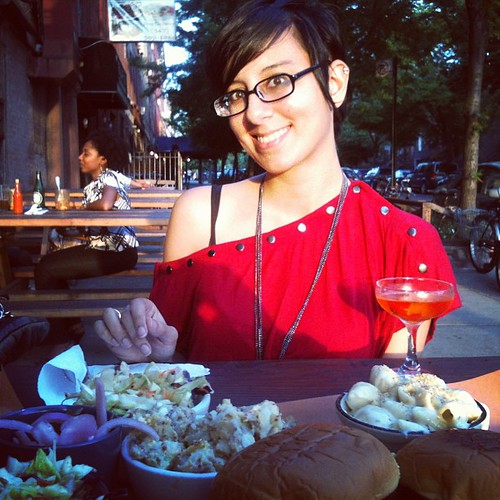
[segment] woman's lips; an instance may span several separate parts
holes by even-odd
[[[260,146],[269,146],[279,141],[288,131],[290,127],[285,127],[280,129],[269,134],[261,135],[256,135],[255,137]]]

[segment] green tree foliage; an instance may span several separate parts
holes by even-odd
[[[397,144],[399,148],[409,148],[415,144],[419,136],[424,137],[428,145],[445,152],[448,157],[457,159],[462,156],[465,130],[464,109],[467,87],[468,19],[464,0],[436,0],[431,2],[420,0],[324,0],[335,5],[341,24],[351,72],[351,99],[348,116],[339,144],[342,161],[350,166],[384,160],[384,152],[391,139],[392,93],[392,77],[375,78],[376,61],[398,57]],[[231,13],[242,1],[222,2],[218,0],[181,0],[178,22],[189,19],[194,22],[197,30],[187,31],[179,27],[178,42],[189,50],[192,56],[182,67],[183,72],[178,78],[176,87],[167,93],[172,105],[175,125],[192,138],[211,157],[220,157],[240,149],[229,129],[227,122],[216,117],[211,108],[213,97],[205,79],[205,50]],[[488,113],[482,114],[482,123],[487,123],[493,113],[491,104],[498,101],[499,77],[499,0],[482,3],[488,10],[489,35],[484,75],[483,102],[488,103]]]

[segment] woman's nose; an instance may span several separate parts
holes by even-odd
[[[272,103],[267,103],[263,101],[254,93],[248,96],[248,106],[245,112],[248,120],[252,122],[258,122],[263,119],[267,118],[272,115],[273,111]]]

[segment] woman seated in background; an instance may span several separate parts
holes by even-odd
[[[112,227],[88,228],[80,244],[58,250],[42,257],[35,269],[35,285],[37,290],[69,289],[69,280],[91,278],[115,273],[133,268],[137,261],[137,252],[138,242],[133,228],[128,226]],[[91,182],[84,188],[82,209],[103,211],[114,210],[129,210],[131,206],[127,190],[130,186],[130,180],[120,173],[129,162],[128,150],[124,141],[110,131],[97,131],[88,138],[83,147],[79,159],[81,172],[91,177]],[[49,336],[52,341],[64,340],[70,338],[78,339],[83,333],[81,323],[73,319],[51,321],[51,331]]]
[[[401,321],[380,309],[375,297],[375,284],[378,278],[394,276],[427,276],[455,283],[451,265],[435,228],[420,218],[397,209],[362,181],[349,181],[342,171],[336,147],[336,136],[345,113],[350,71],[341,42],[336,18],[325,3],[302,0],[260,0],[247,2],[220,31],[207,57],[207,67],[214,90],[214,111],[226,121],[244,149],[266,172],[262,175],[224,186],[222,192],[207,186],[189,190],[177,200],[171,216],[165,246],[164,262],[156,266],[153,288],[149,299],[135,299],[121,313],[109,308],[95,325],[95,330],[117,357],[130,362],[181,360],[199,361],[306,358],[370,358],[405,355],[408,336]],[[423,324],[418,339],[419,351],[434,334],[435,320]],[[461,306],[458,293],[451,309]]]

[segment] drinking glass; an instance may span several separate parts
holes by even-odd
[[[61,189],[56,192],[55,205],[56,210],[69,210],[70,208],[70,194],[68,190],[66,189]]]
[[[375,291],[377,301],[384,310],[397,317],[405,324],[408,334],[408,347],[406,357],[398,372],[405,375],[421,373],[421,369],[416,352],[417,338],[417,332],[420,325],[427,320],[435,318],[441,315],[449,309],[454,299],[454,286],[450,283],[440,280],[428,278],[402,277],[384,278],[377,281]]]

